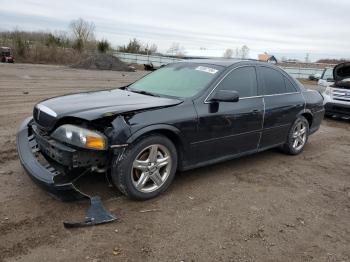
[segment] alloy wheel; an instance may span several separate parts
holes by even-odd
[[[172,164],[170,152],[165,146],[159,144],[155,144],[147,147],[142,150],[137,156],[133,162],[133,165],[131,171],[131,176],[132,182],[135,188],[139,191],[145,193],[149,193],[154,191],[160,188],[166,181],[171,171],[171,166]]]
[[[305,144],[307,136],[306,131],[307,133],[307,128],[305,123],[301,121],[302,122],[298,122],[294,128],[293,133],[293,137],[292,144],[293,148],[297,151],[301,150]]]

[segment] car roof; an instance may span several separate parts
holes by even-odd
[[[226,67],[229,67],[235,64],[242,62],[253,62],[257,63],[259,61],[252,59],[244,59],[246,60],[238,59],[188,59],[190,60],[185,60],[180,62],[187,63],[193,63],[204,64],[208,64]]]

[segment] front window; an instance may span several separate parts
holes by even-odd
[[[332,68],[329,68],[325,69],[321,78],[324,80],[331,79],[333,79],[333,70]]]
[[[244,67],[238,68],[234,70],[222,80],[217,89],[220,90],[230,90],[238,92],[240,98],[257,96],[258,94],[257,80],[255,68],[250,66],[246,66],[248,67]]]
[[[194,96],[210,84],[224,69],[224,67],[213,65],[194,63],[176,63],[159,69],[143,78],[130,85],[129,88],[132,91],[143,91],[151,94],[177,97],[184,98]]]

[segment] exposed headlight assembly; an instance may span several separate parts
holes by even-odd
[[[73,145],[89,149],[100,150],[107,150],[107,140],[105,136],[101,133],[97,131],[93,131],[73,125],[66,124],[57,128],[51,135],[51,137],[57,140]]]

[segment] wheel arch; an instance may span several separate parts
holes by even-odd
[[[313,123],[313,115],[311,111],[308,109],[306,109],[302,111],[298,114],[298,116],[302,116],[306,118],[309,124],[309,127],[310,129]]]
[[[177,151],[178,159],[178,167],[181,169],[184,157],[184,152],[185,144],[183,139],[181,136],[181,131],[177,128],[173,126],[169,125],[161,124],[156,124],[158,125],[154,125],[148,126],[139,130],[129,137],[127,141],[127,144],[131,144],[142,138],[142,137],[154,134],[159,134],[164,136],[168,138],[174,145]]]

